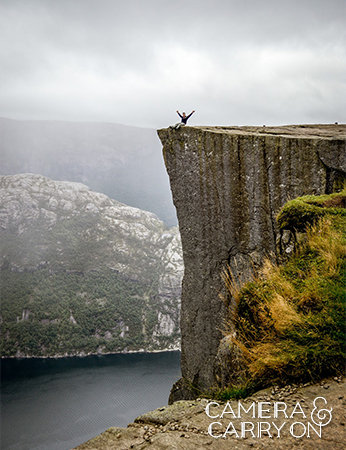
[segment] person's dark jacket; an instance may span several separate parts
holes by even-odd
[[[188,116],[183,117],[178,111],[178,115],[180,116],[181,120],[182,123],[186,124],[188,119],[190,118],[193,113],[192,111]]]

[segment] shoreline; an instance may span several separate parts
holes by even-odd
[[[97,353],[73,354],[66,355],[42,356],[0,356],[0,360],[9,360],[15,359],[19,360],[24,359],[50,359],[73,358],[84,358],[90,356],[100,356],[115,355],[138,354],[150,354],[168,352],[181,351],[181,348],[175,347],[177,348],[162,349],[149,351],[142,349],[117,352]]]

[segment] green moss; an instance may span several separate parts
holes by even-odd
[[[314,196],[310,195],[297,198],[286,203],[282,208],[278,214],[277,219],[278,226],[280,230],[288,229],[287,230],[302,232],[306,231],[307,227],[311,226],[320,218],[326,215],[346,216],[345,204],[346,200],[346,188],[341,192],[328,195]]]
[[[211,398],[215,400],[226,401],[232,399],[237,399],[235,400],[243,399],[253,394],[256,389],[256,385],[252,382],[247,381],[245,383],[237,385],[233,385],[228,387],[215,389],[208,392],[203,392],[203,396],[207,398]]]

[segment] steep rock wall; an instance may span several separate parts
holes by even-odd
[[[277,211],[288,199],[307,194],[331,193],[346,172],[346,126],[336,124],[276,127],[182,127],[178,130],[170,128],[158,130],[158,134],[163,145],[163,151],[177,213],[182,242],[185,271],[182,288],[181,328],[182,336],[182,355],[181,360],[182,376],[187,383],[180,381],[173,387],[170,401],[194,396],[187,386],[191,382],[201,389],[206,389],[215,384],[216,358],[222,334],[221,330],[225,312],[219,293],[223,291],[221,276],[222,269],[228,264],[242,276],[248,276],[253,266],[261,263],[265,255],[276,257],[278,233],[275,218]]]

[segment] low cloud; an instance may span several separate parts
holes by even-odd
[[[191,0],[173,2],[166,0],[137,1],[98,0],[0,0],[0,52],[4,68],[1,75],[1,115],[19,119],[42,119],[104,121],[155,128],[163,127],[178,120],[175,110],[197,110],[190,124],[259,124],[300,123],[346,121],[344,103],[346,91],[346,8],[344,0],[316,1],[308,0],[275,2],[271,0],[261,2],[245,0],[199,1]]]

